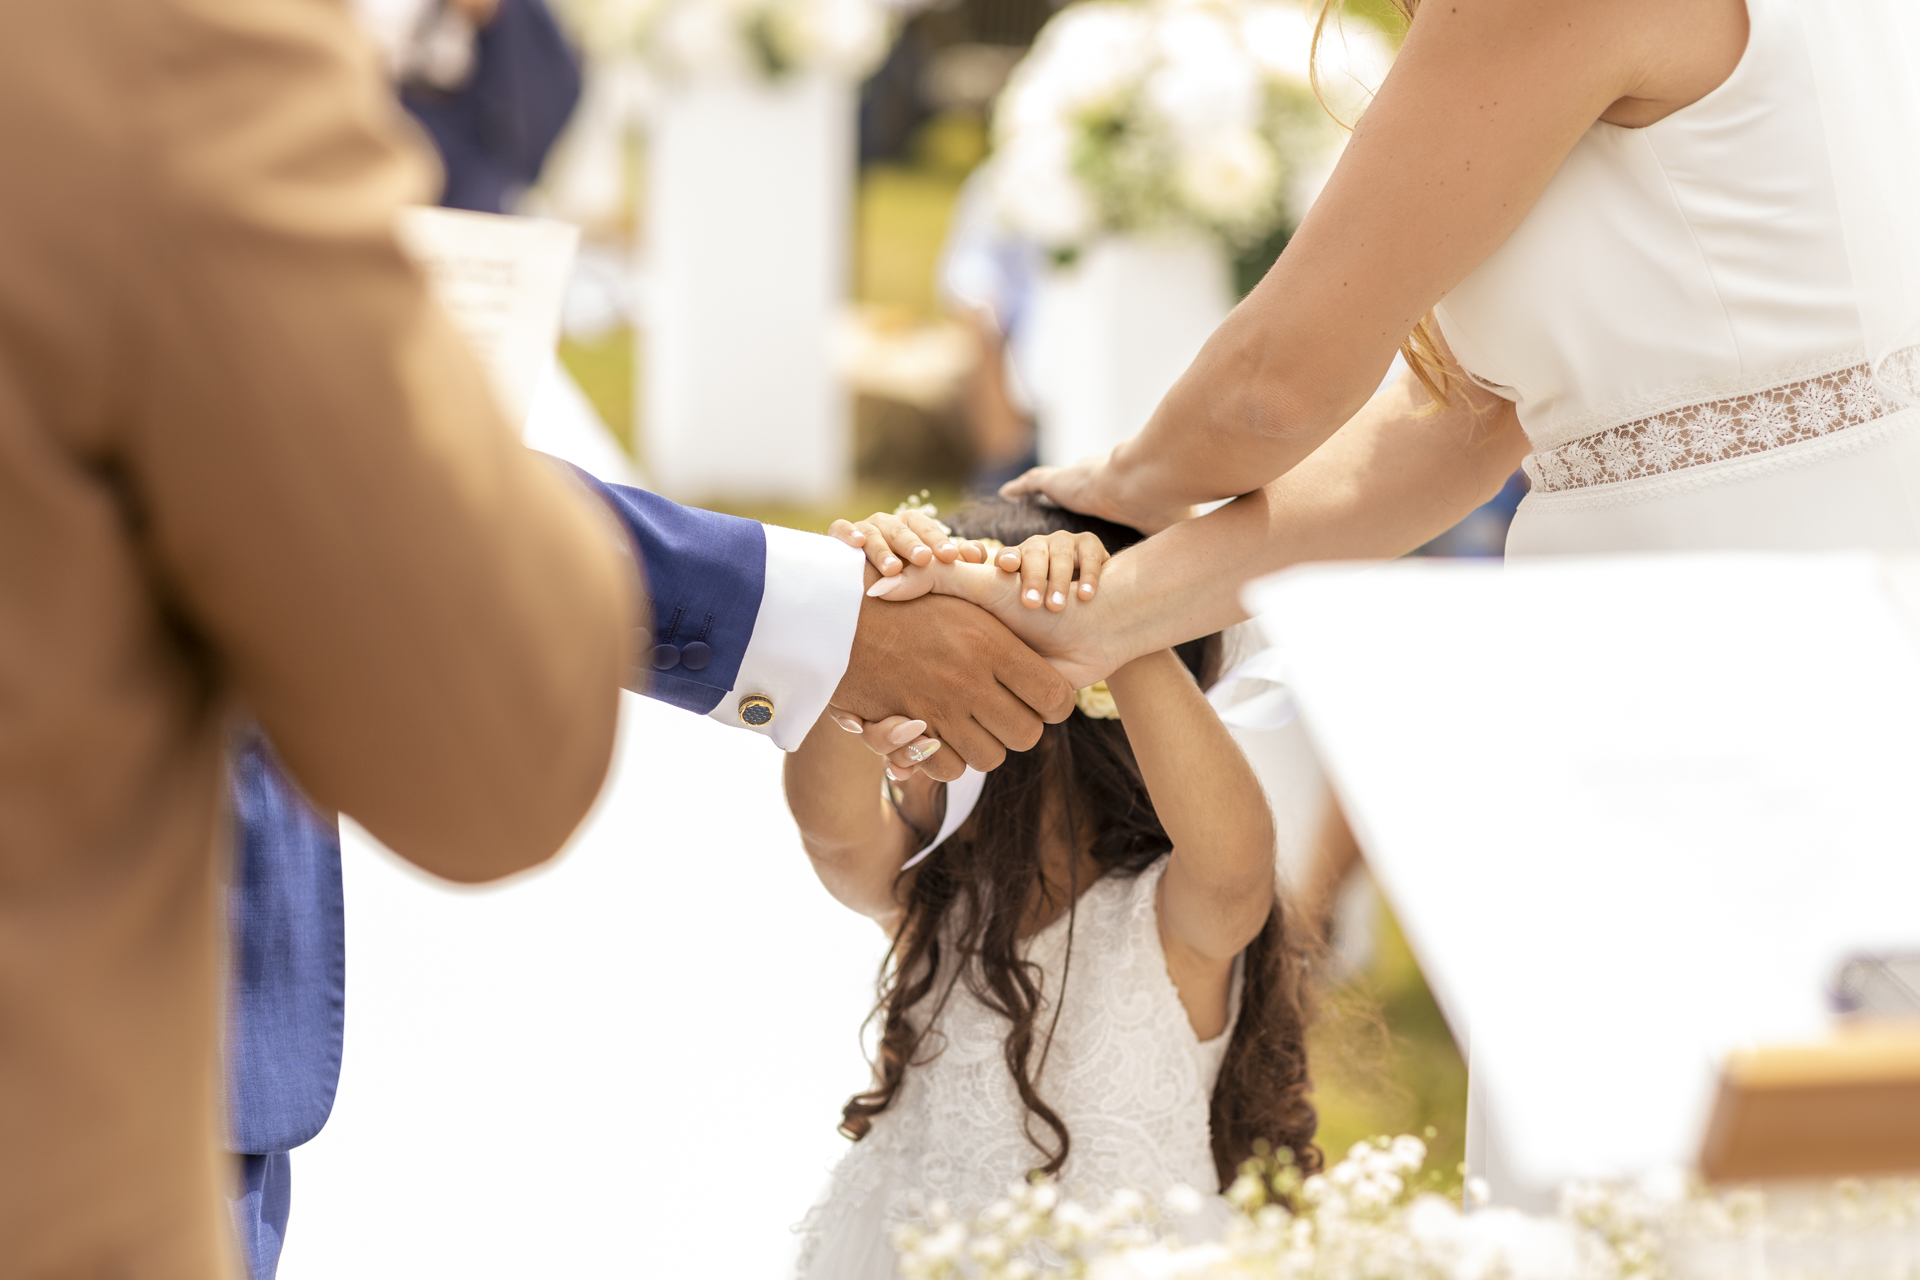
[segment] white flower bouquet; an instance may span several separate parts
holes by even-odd
[[[1184,1191],[1158,1207],[1133,1192],[1121,1192],[1098,1211],[1072,1203],[1045,1180],[1014,1188],[972,1223],[958,1222],[938,1203],[894,1236],[903,1280],[1682,1280],[1773,1274],[1843,1280],[1915,1275],[1920,1254],[1920,1182],[1845,1182],[1799,1189],[1771,1201],[1755,1190],[1711,1193],[1674,1176],[1633,1186],[1580,1184],[1566,1190],[1558,1217],[1532,1217],[1510,1209],[1479,1207],[1468,1213],[1443,1193],[1440,1173],[1425,1170],[1426,1144],[1406,1135],[1357,1144],[1338,1165],[1304,1178],[1287,1156],[1250,1163],[1226,1194],[1227,1221],[1221,1229],[1212,1198]],[[1485,1199],[1470,1180],[1468,1201]]]
[[[1341,144],[1343,132],[1316,98],[1309,69],[1315,19],[1296,4],[1264,0],[1081,0],[1054,16],[1010,78],[994,113],[994,196],[1008,226],[1066,259],[1101,234],[1197,230],[1238,251],[1295,222]],[[1355,90],[1383,75],[1389,56],[1384,42],[1371,33],[1330,31],[1321,54],[1334,68],[1322,77],[1329,105],[1346,117],[1362,98]]]
[[[601,55],[636,56],[665,79],[749,78],[772,82],[806,71],[824,71],[857,81],[876,67],[887,53],[890,29],[889,11],[876,0],[570,0],[570,6],[588,49]]]

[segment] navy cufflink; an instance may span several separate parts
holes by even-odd
[[[738,713],[742,722],[750,727],[759,728],[771,723],[774,718],[775,710],[773,701],[766,696],[754,694],[743,697],[738,704]]]

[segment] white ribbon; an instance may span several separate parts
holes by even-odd
[[[902,870],[910,869],[924,860],[959,828],[976,807],[987,775],[968,766],[961,777],[946,785],[946,809],[942,824],[933,840],[903,864]]]
[[[1298,711],[1293,695],[1285,682],[1285,661],[1280,649],[1268,648],[1243,661],[1219,679],[1206,696],[1223,722],[1233,727],[1251,730],[1274,730],[1285,726],[1297,717]]]

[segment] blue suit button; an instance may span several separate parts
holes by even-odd
[[[708,645],[700,641],[693,641],[685,645],[680,652],[680,662],[687,670],[698,671],[704,669],[711,661],[711,651]]]
[[[653,668],[662,671],[669,670],[680,664],[682,659],[681,651],[675,646],[669,643],[662,643],[653,649],[651,657]]]

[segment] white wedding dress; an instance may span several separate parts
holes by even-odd
[[[1920,361],[1917,356],[1920,285],[1920,25],[1915,0],[1749,0],[1749,45],[1727,81],[1696,103],[1640,130],[1596,123],[1579,142],[1513,235],[1435,308],[1443,335],[1469,377],[1513,401],[1534,450],[1524,465],[1533,485],[1510,526],[1508,556],[1731,550],[1920,550]],[[1476,1081],[1470,1090],[1468,1161],[1502,1203],[1550,1210],[1553,1193],[1511,1175]]]
[[[1168,862],[1163,858],[1137,877],[1103,877],[1080,896],[1074,916],[1071,958],[1067,964],[1068,922],[1064,915],[1028,941],[1025,955],[1040,968],[1044,1002],[1036,1024],[1041,1044],[1066,972],[1058,1023],[1037,1089],[1069,1129],[1072,1149],[1059,1178],[1065,1193],[1095,1208],[1123,1188],[1156,1200],[1179,1186],[1212,1193],[1218,1185],[1210,1148],[1209,1101],[1233,1026],[1211,1041],[1199,1042],[1169,977],[1158,931],[1156,893]],[[836,1167],[824,1197],[804,1221],[798,1273],[802,1280],[891,1280],[897,1274],[890,1234],[897,1224],[925,1220],[925,1207],[943,1201],[958,1220],[968,1223],[1043,1160],[1025,1135],[1027,1118],[1002,1053],[1007,1023],[957,983],[937,1020],[921,1063],[909,1069],[893,1104]],[[1045,1141],[1052,1133],[1035,1120],[1033,1130]],[[1233,1000],[1237,1017],[1240,976],[1236,969]]]
[[[1749,45],[1730,77],[1703,99],[1644,129],[1596,123],[1577,145],[1514,234],[1435,309],[1455,357],[1473,378],[1513,401],[1535,451],[1524,466],[1534,486],[1514,517],[1509,555],[1732,549],[1797,550],[1920,548],[1920,414],[1885,395],[1872,376],[1829,129],[1874,131],[1891,104],[1858,121],[1830,119],[1806,28],[1826,18],[1804,0],[1751,0]],[[1906,239],[1920,244],[1920,207],[1908,207]],[[1862,290],[1890,263],[1862,268]],[[1880,0],[1848,0],[1870,13]]]

